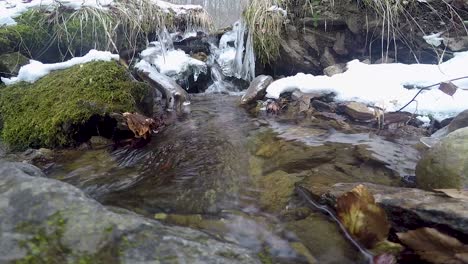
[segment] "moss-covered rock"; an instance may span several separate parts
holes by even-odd
[[[0,27],[0,54],[9,53],[9,52],[18,51],[25,55],[32,56],[38,55],[43,52],[44,48],[50,45],[51,36],[49,36],[48,29],[45,23],[46,23],[45,14],[35,11],[29,11],[16,18],[17,25]]]
[[[70,146],[87,139],[94,134],[101,134],[111,128],[107,127],[98,127],[104,122],[108,126],[112,126],[112,122],[106,117],[110,113],[115,112],[136,111],[138,105],[144,101],[150,94],[150,88],[146,85],[132,80],[126,69],[115,62],[94,62],[75,66],[69,69],[53,72],[33,84],[21,83],[4,88],[0,90],[0,115],[3,122],[2,139],[16,149],[22,149],[28,147],[57,147]]]
[[[468,187],[468,128],[462,128],[451,133],[445,138],[431,149],[419,162],[416,169],[416,182],[419,187],[427,190],[436,189],[462,189]]]
[[[21,67],[29,62],[28,58],[18,52],[11,52],[13,53],[9,53],[1,55],[0,56],[0,76],[5,77],[11,77],[11,75],[17,75],[19,70]]]

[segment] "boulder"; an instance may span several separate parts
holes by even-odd
[[[422,143],[429,147],[432,147],[437,144],[439,141],[450,133],[456,130],[461,128],[468,127],[468,110],[465,110],[456,116],[455,118],[451,119],[450,123],[437,131],[430,137],[422,137],[421,140]]]
[[[461,128],[449,134],[427,152],[419,162],[416,168],[416,182],[418,187],[425,189],[455,189],[468,188],[468,128]]]
[[[96,61],[53,72],[33,83],[22,82],[0,89],[0,118],[3,122],[2,139],[15,150],[22,150],[30,147],[35,148],[45,147],[49,148],[73,146],[88,141],[91,136],[100,135],[111,138],[114,132],[115,122],[109,115],[113,112],[140,112],[152,114],[153,103],[152,90],[148,85],[134,80],[126,68],[115,62]]]
[[[266,94],[266,90],[269,85],[273,82],[273,78],[271,76],[265,75],[260,75],[255,78],[251,83],[245,94],[242,96],[241,100],[241,104],[248,104],[253,103],[257,100],[262,99]]]
[[[20,262],[25,261],[29,263],[195,263],[261,263],[248,250],[229,243],[219,241],[201,232],[182,227],[166,226],[157,221],[149,219],[125,210],[116,208],[108,208],[89,198],[81,190],[62,182],[42,177],[42,172],[28,164],[0,162],[0,221],[1,230],[0,251],[0,263]]]
[[[368,183],[361,183],[369,189],[374,196],[377,204],[383,207],[392,223],[393,227],[398,231],[403,231],[406,229],[413,229],[430,225],[442,225],[462,234],[468,235],[468,204],[465,200],[452,198],[440,193],[431,192],[418,189],[409,188],[393,187]],[[341,183],[333,185],[327,193],[319,193],[312,191],[313,196],[318,197],[329,205],[334,207],[336,203],[337,198],[356,187],[359,183]]]

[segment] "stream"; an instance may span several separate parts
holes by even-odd
[[[149,144],[140,149],[122,148],[114,150],[107,148],[88,150],[65,150],[60,154],[55,166],[48,170],[48,176],[75,185],[106,206],[122,207],[146,216],[173,225],[187,226],[201,230],[217,238],[235,243],[255,251],[265,263],[366,263],[365,259],[341,233],[339,227],[325,213],[309,209],[302,199],[294,194],[294,186],[299,185],[311,188],[324,188],[339,182],[370,182],[396,186],[404,185],[398,171],[405,171],[413,163],[415,150],[409,145],[386,140],[378,136],[346,135],[309,127],[301,129],[270,118],[254,117],[238,105],[239,96],[201,94],[192,96],[192,112],[189,116],[179,118],[159,134],[155,135]],[[387,152],[379,153],[378,145]]]

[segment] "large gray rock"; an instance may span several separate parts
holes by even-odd
[[[31,263],[79,263],[87,261],[94,263],[259,263],[259,261],[251,256],[249,251],[234,245],[216,240],[201,232],[186,228],[165,226],[158,222],[121,209],[112,210],[87,197],[82,191],[66,183],[46,178],[32,176],[43,176],[39,170],[30,165],[19,163],[0,162],[0,263],[8,263],[26,259]]]
[[[468,203],[464,200],[451,198],[442,194],[411,188],[392,187],[367,183],[363,183],[371,192],[374,195],[376,202],[384,208],[395,229],[403,229],[407,228],[412,229],[429,225],[442,225],[464,234],[468,235]],[[327,193],[323,194],[316,194],[321,196],[329,205],[334,206],[337,198],[356,187],[360,183],[340,183],[331,187]]]
[[[468,110],[465,110],[459,114],[446,126],[442,128],[437,131],[430,137],[425,137],[421,138],[421,142],[427,146],[429,147],[433,147],[435,145],[440,142],[440,140],[446,136],[450,133],[461,128],[468,127]]]
[[[468,128],[461,128],[451,133],[429,150],[419,162],[416,168],[416,182],[418,187],[425,189],[455,189],[468,188]]]
[[[273,78],[271,76],[265,75],[260,75],[255,78],[251,83],[245,94],[242,96],[241,100],[241,104],[248,104],[256,101],[257,100],[262,99],[266,94],[266,90],[271,83],[273,82]]]

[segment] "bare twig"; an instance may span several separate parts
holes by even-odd
[[[430,90],[430,88],[440,85],[445,82],[441,82],[428,86],[420,88],[418,89],[420,89],[414,97],[404,106],[397,111],[398,112],[400,112],[410,105],[411,103],[415,101],[415,100],[422,92],[426,90]],[[463,76],[465,77],[461,77],[445,81],[446,82],[451,82],[464,79],[468,79],[468,76]],[[463,89],[461,90],[466,90],[464,89]]]

